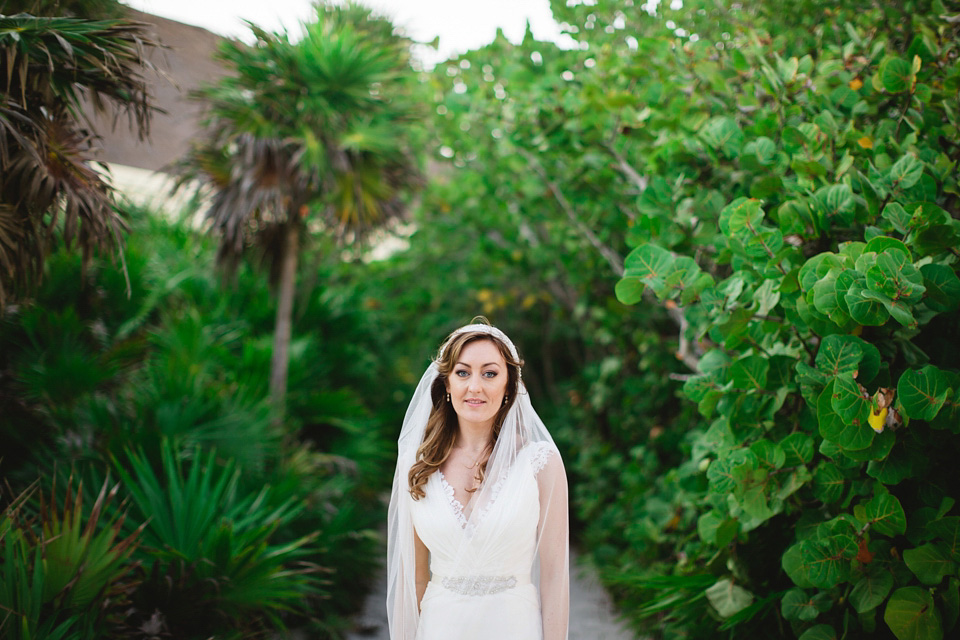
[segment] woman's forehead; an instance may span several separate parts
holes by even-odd
[[[504,365],[505,361],[498,347],[490,340],[474,340],[464,346],[457,361],[466,364],[477,364],[478,362],[482,365],[489,364],[493,364]]]

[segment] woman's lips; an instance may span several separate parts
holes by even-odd
[[[464,401],[465,403],[471,406],[480,406],[485,403],[485,401],[477,399],[468,399]]]

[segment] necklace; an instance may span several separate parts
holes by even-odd
[[[483,455],[487,449],[489,445],[487,445],[478,452],[480,453],[477,454],[473,464],[468,466],[466,465],[462,465],[467,469],[473,469],[477,467],[480,459]]]

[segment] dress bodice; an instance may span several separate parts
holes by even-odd
[[[540,515],[540,501],[536,476],[545,463],[551,449],[539,442],[519,451],[515,463],[498,478],[493,485],[488,503],[476,507],[477,512],[466,516],[463,507],[454,496],[454,491],[439,471],[432,474],[425,486],[425,497],[411,503],[411,512],[416,532],[430,552],[430,569],[434,576],[514,576],[529,581],[534,559],[537,531]]]

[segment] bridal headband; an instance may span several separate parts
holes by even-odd
[[[507,345],[511,355],[516,362],[520,360],[518,352],[515,346],[508,336],[500,329],[491,325],[485,324],[470,324],[459,328],[453,332],[443,344],[440,349],[437,360],[441,360],[448,344],[457,336],[467,332],[479,332],[494,336]]]

